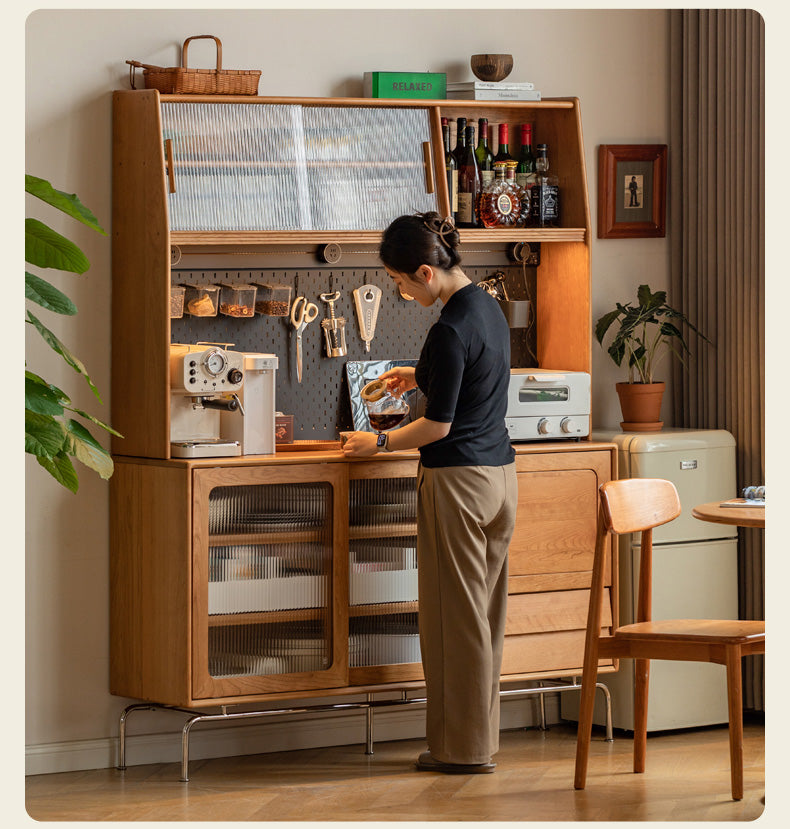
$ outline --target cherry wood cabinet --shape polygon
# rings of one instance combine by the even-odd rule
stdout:
[[[233,204],[222,208],[225,190],[267,203],[309,201],[310,180],[335,168],[346,178],[324,181],[338,204],[387,200],[386,176],[403,173],[420,209],[434,204],[445,216],[449,211],[441,132],[441,117],[488,118],[491,124],[533,122],[535,138],[548,144],[552,167],[561,180],[561,228],[461,229],[461,246],[474,249],[497,244],[541,243],[540,265],[534,302],[538,365],[571,371],[591,370],[590,225],[579,99],[572,98],[527,102],[441,101],[162,95],[156,90],[128,90],[113,93],[112,336],[112,423],[124,437],[112,439],[113,454],[141,457],[169,458],[169,371],[171,262],[182,256],[211,253],[237,263],[259,250],[314,251],[321,245],[353,243],[355,249],[369,250],[374,258],[387,213],[378,213],[380,226],[370,230],[365,211],[321,215],[322,229],[300,230],[298,214],[284,210],[281,229],[222,230]],[[212,209],[199,229],[175,230],[171,222],[189,210],[176,202],[185,195],[186,181]],[[376,138],[379,122],[411,124],[419,116],[406,137],[395,129],[386,142]],[[296,152],[287,141],[306,134],[314,136],[303,153]],[[355,113],[360,127],[354,132],[336,113]],[[227,181],[219,193],[192,180]],[[272,170],[286,176],[282,193],[272,182]],[[240,207],[235,224],[243,228],[251,222]],[[264,112],[292,112],[287,129],[282,115],[260,116]],[[320,130],[323,121],[340,123],[334,133]],[[200,115],[182,117],[181,111],[202,109]],[[303,173],[292,180],[286,177],[298,169]]]
[[[166,460],[119,458],[111,484],[111,692],[161,704],[190,707],[396,688],[422,680],[417,629],[415,522],[417,460],[415,453],[394,453],[382,458],[348,461],[338,450],[228,459]],[[613,445],[581,441],[564,447],[525,445],[518,448],[519,507],[510,556],[508,615],[502,679],[521,680],[580,675],[595,532],[598,486],[612,477],[616,459]],[[617,594],[611,562],[606,582],[612,604]],[[604,623],[608,629],[618,610],[610,603]],[[355,582],[354,567],[372,580]]]

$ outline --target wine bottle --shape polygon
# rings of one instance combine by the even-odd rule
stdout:
[[[494,177],[494,166],[493,168],[494,157],[489,145],[489,130],[488,119],[484,118],[480,118],[478,122],[478,132],[479,130],[478,143],[475,152],[478,164],[481,174],[481,181],[483,187],[493,181]]]
[[[515,160],[509,151],[509,125],[505,123],[501,123],[499,126],[499,136],[498,151],[494,158],[494,161],[502,161],[506,162]]]
[[[531,224],[536,227],[559,227],[559,181],[557,176],[549,172],[548,149],[546,144],[538,144],[536,158],[536,180],[531,189],[531,205],[530,216]]]
[[[457,221],[458,201],[458,166],[455,158],[450,148],[450,130],[448,120],[442,117],[442,130],[445,158],[445,162],[450,210],[451,215],[454,221]]]
[[[515,179],[517,185],[522,192],[524,207],[519,222],[520,226],[530,226],[531,200],[530,191],[536,179],[536,169],[535,158],[532,148],[532,124],[523,124],[521,128],[521,145]]]
[[[467,126],[465,132],[465,143],[464,154],[458,169],[458,202],[457,227],[479,227],[479,221],[477,215],[477,202],[481,187],[481,177],[475,153],[474,140],[474,126]]]
[[[462,117],[457,118],[456,139],[456,145],[453,150],[453,154],[459,167],[464,154],[466,138],[466,132],[467,119]]]

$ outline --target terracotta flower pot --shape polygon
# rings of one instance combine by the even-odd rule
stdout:
[[[660,418],[660,410],[665,387],[664,382],[646,384],[642,383],[616,383],[616,389],[619,397],[623,420],[620,427],[625,431],[641,431],[645,432],[660,431],[664,425]]]

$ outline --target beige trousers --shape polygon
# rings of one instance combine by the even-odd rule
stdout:
[[[418,583],[420,644],[427,689],[426,735],[429,750],[438,761],[456,763],[487,763],[499,748],[499,687],[507,601],[507,552],[514,526],[517,498],[515,463],[500,467],[420,467],[418,475]]]

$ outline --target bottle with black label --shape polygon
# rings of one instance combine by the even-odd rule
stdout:
[[[465,136],[465,151],[458,170],[458,202],[457,227],[480,227],[476,211],[478,196],[481,190],[481,177],[475,153],[474,138],[474,126],[467,126]]]
[[[530,224],[535,227],[559,227],[559,181],[557,176],[549,172],[548,150],[546,144],[538,144],[536,155],[536,178],[530,192],[531,196]]]
[[[442,132],[444,148],[446,172],[451,215],[454,221],[457,221],[458,199],[458,166],[455,158],[450,149],[450,130],[447,118],[442,118]]]

